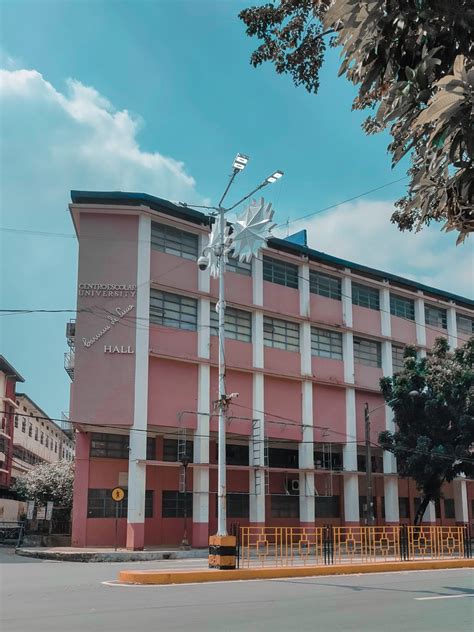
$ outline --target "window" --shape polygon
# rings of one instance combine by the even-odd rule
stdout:
[[[112,489],[89,489],[88,498],[88,518],[115,518],[117,508],[116,503],[112,498],[111,493]],[[145,518],[153,517],[153,490],[147,490],[145,494]],[[118,517],[123,518],[127,518],[128,500],[128,490],[124,490],[125,494],[124,499],[118,503]]]
[[[28,436],[31,437],[32,437],[32,424],[29,424],[28,432]]]
[[[474,333],[474,319],[464,315],[458,314],[456,316],[458,334],[461,333],[466,334],[470,336]]]
[[[352,304],[375,310],[380,310],[379,295],[379,290],[375,288],[357,283],[353,282],[352,285]]]
[[[298,266],[290,263],[263,256],[263,280],[279,284],[288,287],[298,289]]]
[[[250,312],[230,307],[225,308],[225,338],[237,340],[244,342],[252,342],[252,316]],[[218,315],[215,308],[215,304],[211,304],[210,320],[211,330],[211,335],[218,335]]]
[[[197,330],[197,300],[192,298],[152,289],[150,295],[150,321],[151,323],[193,331]]]
[[[336,518],[340,517],[340,496],[330,496],[326,497],[320,496],[315,496],[315,518]]]
[[[241,262],[236,258],[229,256],[228,261],[226,267],[227,270],[233,272],[246,276],[252,276],[252,266],[251,262],[247,263],[248,262]]]
[[[35,440],[38,441],[39,439],[39,430],[37,426],[35,429]]]
[[[342,471],[342,454],[339,448],[333,446],[330,453],[327,446],[318,443],[314,450],[314,459],[315,469],[330,469],[338,471]]]
[[[156,250],[188,259],[192,260],[196,260],[198,256],[198,235],[186,232],[167,225],[152,222],[151,227],[151,247]]]
[[[54,450],[55,453],[57,453],[57,446],[58,448],[57,444],[57,441],[55,441]]]
[[[410,517],[410,507],[409,498],[407,497],[399,497],[399,515],[400,519],[409,519]]]
[[[309,276],[310,292],[329,298],[337,300],[341,300],[341,279],[337,277],[315,271],[310,269]]]
[[[174,462],[178,461],[178,440],[165,438],[163,441],[163,461],[169,461]],[[186,454],[190,459],[193,463],[193,442],[187,439],[186,444]]]
[[[21,428],[23,433],[27,432],[26,431],[26,421],[23,417],[22,424]]]
[[[426,325],[444,329],[447,329],[447,313],[445,309],[432,306],[429,305],[425,305],[425,321]]]
[[[181,493],[177,491],[162,491],[162,518],[179,518],[184,517],[184,512],[185,504],[186,502],[186,513],[188,517],[192,517],[192,499],[193,495],[192,492]]]
[[[45,445],[46,448],[49,448],[49,438],[50,437],[46,436]]]
[[[249,518],[249,497],[248,493],[227,493],[227,517],[232,518]],[[217,503],[216,508],[217,510]]]
[[[292,495],[271,495],[271,516],[275,518],[299,518],[299,495],[290,496]]]
[[[338,332],[311,327],[311,348],[312,354],[321,357],[342,360],[343,358],[342,343],[342,334]]]
[[[285,468],[296,469],[298,468],[298,451],[296,448],[295,450],[283,448],[274,448],[270,447],[268,452],[269,454],[269,467]]]
[[[44,441],[44,434],[45,433],[41,432],[40,439],[40,444],[43,445]]]
[[[264,321],[263,325],[264,333],[264,344],[271,347],[293,351],[299,351],[299,325],[296,323],[268,317],[264,315]]]
[[[354,337],[353,341],[354,347],[354,362],[368,366],[381,367],[381,346],[380,342]]]
[[[454,519],[455,517],[455,508],[454,499],[452,498],[445,498],[444,501],[444,508],[445,518],[448,519]]]
[[[392,345],[392,368],[394,373],[402,371],[404,368],[404,347]]]
[[[228,444],[226,446],[226,463],[229,465],[240,465],[249,466],[249,449],[248,445]]]
[[[129,435],[118,435],[102,433],[91,433],[91,438],[90,457],[129,459]],[[155,456],[155,439],[152,437],[147,437],[147,449],[146,460],[154,460]],[[65,456],[65,450],[63,446],[62,455],[64,459]]]
[[[17,428],[18,428],[18,415],[15,415],[14,420],[14,427]]]
[[[402,318],[407,319],[414,321],[415,319],[415,305],[414,300],[398,295],[390,294],[390,310],[392,315]]]

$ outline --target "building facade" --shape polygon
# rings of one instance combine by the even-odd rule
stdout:
[[[1,415],[0,438],[0,498],[9,494],[12,476],[13,456],[14,416],[18,406],[15,399],[16,386],[17,382],[24,382],[24,379],[4,357],[0,354],[0,391]]]
[[[215,532],[217,519],[217,415],[214,409],[217,390],[216,281],[197,269],[196,260],[209,236],[208,218],[200,213],[145,194],[73,192],[70,209],[79,243],[77,321],[68,325],[67,371],[72,378],[70,418],[76,429],[76,466],[72,543],[77,546],[111,545],[115,537],[115,508],[109,492],[118,485],[128,492],[119,509],[119,544],[138,549],[146,545],[179,544],[187,521],[187,533],[194,546],[207,546],[208,535]],[[465,341],[474,331],[473,301],[307,248],[304,232],[286,239],[274,239],[251,265],[230,260],[226,276],[226,390],[239,396],[232,399],[227,421],[227,511],[230,521],[254,525],[364,524],[367,514],[364,409],[367,402],[371,411],[371,441],[376,442],[380,430],[393,428],[391,413],[379,393],[379,379],[400,368],[405,344],[416,345],[421,355],[427,354],[437,336],[446,336],[452,348]],[[375,448],[372,452],[375,521],[377,525],[412,521],[419,498],[413,481],[398,477],[393,456]],[[471,522],[474,493],[472,482],[460,478],[444,489],[444,498],[425,512],[426,522],[450,524]],[[186,471],[179,462],[185,453],[192,459]]]
[[[74,461],[74,440],[58,425],[28,396],[24,393],[15,393],[16,412],[14,418],[12,480],[28,471],[36,465],[43,463],[52,463],[62,459],[70,461]]]

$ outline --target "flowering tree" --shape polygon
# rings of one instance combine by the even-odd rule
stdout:
[[[47,463],[36,466],[24,475],[17,479],[14,486],[14,490],[21,499],[28,500],[33,500],[42,504],[52,501],[57,505],[64,507],[71,507],[72,503],[74,474],[74,464],[65,460],[60,460],[53,463]]]
[[[430,501],[440,499],[443,482],[450,482],[461,473],[471,477],[474,473],[474,460],[472,452],[474,441],[474,336],[463,346],[450,353],[446,338],[437,338],[432,355],[425,358],[418,358],[414,346],[405,349],[404,369],[392,377],[384,377],[381,381],[381,390],[385,400],[392,409],[397,430],[393,432],[385,431],[379,434],[379,442],[382,447],[396,456],[399,475],[413,478],[423,497],[415,518],[415,524],[419,524]]]

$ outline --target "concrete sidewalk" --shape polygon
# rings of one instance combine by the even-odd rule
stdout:
[[[207,565],[208,553],[208,549],[197,549],[185,550],[165,548],[161,548],[149,549],[141,551],[132,551],[125,549],[119,549],[116,551],[112,548],[90,548],[64,547],[56,547],[42,548],[17,548],[15,551],[16,555],[40,559],[60,561],[89,562],[123,562],[144,561],[190,559],[203,559],[203,563]]]

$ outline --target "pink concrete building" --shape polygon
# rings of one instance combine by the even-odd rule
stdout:
[[[72,378],[70,416],[76,425],[76,475],[73,517],[73,546],[111,545],[114,540],[115,516],[110,490],[119,485],[127,489],[127,500],[120,507],[119,544],[131,548],[181,542],[186,514],[188,536],[194,546],[205,546],[216,527],[217,451],[216,442],[217,418],[212,407],[217,391],[216,282],[197,269],[196,260],[208,238],[209,227],[206,215],[145,194],[73,192],[70,208],[79,243],[77,321],[67,326],[70,346],[66,367]],[[230,407],[227,431],[227,510],[230,521],[255,525],[364,524],[366,513],[364,430],[364,405],[377,410],[371,415],[372,439],[394,423],[379,393],[378,380],[400,367],[404,344],[415,344],[424,355],[438,335],[446,335],[453,347],[469,337],[474,327],[473,301],[322,253],[306,247],[304,232],[286,239],[272,239],[268,249],[250,265],[230,261],[226,278],[226,392],[239,394]],[[374,449],[372,459],[376,524],[409,522],[414,516],[418,495],[413,481],[398,478],[394,458]],[[426,511],[425,520],[447,525],[472,521],[473,484],[461,479],[446,487],[444,500]],[[180,458],[185,452],[192,458],[184,481]]]

